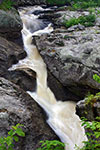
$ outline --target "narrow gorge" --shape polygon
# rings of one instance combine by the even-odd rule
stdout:
[[[0,3],[0,150],[7,150],[12,147],[12,150],[74,150],[100,150],[100,0],[21,0],[1,0]],[[13,127],[18,125],[21,124],[20,129],[22,132],[22,137],[15,132],[13,135],[12,131]],[[42,140],[44,145],[42,147]]]
[[[34,71],[36,72],[37,82],[37,87],[36,92],[32,92],[28,91],[27,92],[45,111],[46,112],[48,117],[47,122],[50,126],[64,143],[66,144],[66,150],[73,150],[75,147],[75,145],[79,146],[80,148],[84,146],[82,142],[87,140],[87,137],[85,136],[85,132],[83,127],[81,127],[81,121],[77,115],[74,113],[76,113],[75,106],[76,108],[76,104],[75,102],[67,101],[68,102],[57,101],[54,95],[50,89],[47,85],[47,71],[46,66],[42,58],[39,53],[37,48],[35,44],[33,43],[34,37],[39,36],[46,34],[50,34],[53,30],[52,24],[47,24],[47,26],[38,20],[39,15],[34,15],[35,10],[36,11],[41,11],[41,10],[45,11],[48,9],[42,9],[44,8],[37,6],[33,6],[35,7],[31,7],[21,8],[19,12],[23,23],[22,36],[23,38],[24,48],[27,54],[27,56],[25,59],[21,60],[16,64],[9,68],[10,72],[12,70],[24,68],[29,68]],[[44,29],[41,29],[41,25],[42,27]]]

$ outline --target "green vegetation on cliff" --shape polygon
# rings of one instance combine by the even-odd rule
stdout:
[[[96,18],[96,15],[94,14],[88,14],[90,15],[82,16],[81,16],[77,18],[74,17],[69,20],[65,20],[64,18],[64,24],[66,28],[68,28],[74,25],[82,24],[83,25],[86,27],[93,26],[95,22]]]
[[[90,7],[96,7],[100,6],[100,0],[78,0],[80,1],[76,0],[73,0],[72,6],[75,10],[82,9],[86,9]]]
[[[64,150],[65,144],[57,140],[50,141],[46,140],[47,141],[43,141],[39,142],[43,145],[41,145],[41,148],[36,149],[39,150]]]
[[[95,7],[100,6],[100,0],[46,0],[48,4],[53,5],[66,5],[64,4],[72,6],[74,10],[75,9],[86,9],[90,7]]]
[[[69,2],[71,1],[69,0],[47,0],[47,3],[51,5],[64,5],[68,3]]]
[[[1,4],[0,5],[0,9],[5,10],[5,11],[11,9],[15,3],[13,0],[2,0]]]
[[[17,142],[19,141],[19,137],[24,137],[25,135],[25,134],[21,128],[20,127],[24,125],[18,124],[16,126],[12,126],[12,129],[8,132],[8,136],[6,137],[0,137],[0,150],[13,150],[14,145],[14,141]]]
[[[100,101],[100,92],[96,93],[96,95],[90,94],[85,98],[85,104],[88,105],[90,104],[92,106],[98,101]]]
[[[87,105],[91,105],[92,106],[98,101],[100,101],[100,92],[96,93],[96,95],[90,94],[85,98],[85,104]],[[100,75],[99,77],[96,73],[95,75],[94,73],[93,78],[97,83],[100,83]]]
[[[100,150],[100,117],[96,117],[96,120],[91,122],[90,123],[87,119],[83,118],[82,121],[82,126],[84,126],[87,131],[86,134],[88,138],[88,141],[83,141],[84,145],[82,149],[79,150]]]

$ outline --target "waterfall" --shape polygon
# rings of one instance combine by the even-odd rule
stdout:
[[[75,149],[75,145],[79,146],[80,148],[84,146],[83,145],[82,141],[86,141],[87,137],[85,136],[85,132],[83,127],[81,127],[81,123],[79,118],[75,113],[75,109],[76,105],[74,102],[68,101],[64,102],[60,101],[57,101],[53,93],[47,85],[47,71],[46,66],[35,45],[31,43],[34,36],[40,36],[43,34],[50,34],[53,30],[53,28],[51,24],[44,25],[42,21],[38,19],[39,15],[34,15],[34,11],[39,10],[44,11],[43,7],[37,6],[33,6],[35,7],[31,7],[21,8],[19,12],[23,23],[22,35],[23,39],[24,47],[27,54],[27,56],[25,59],[21,60],[10,68],[8,69],[11,70],[25,68],[29,68],[36,72],[37,78],[37,88],[36,92],[33,92],[27,91],[27,93],[44,109],[48,116],[48,118],[47,122],[50,126],[55,132],[58,135],[62,142],[64,142],[66,146],[65,147],[66,150],[73,150]]]

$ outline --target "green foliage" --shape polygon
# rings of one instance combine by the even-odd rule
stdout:
[[[83,125],[87,132],[86,133],[86,134],[88,138],[88,141],[83,141],[84,145],[83,148],[79,149],[82,150],[100,150],[100,117],[96,117],[95,120],[95,121],[90,122],[85,118],[83,116],[82,121],[82,127]],[[86,105],[91,104],[93,106],[96,101],[99,100],[100,100],[100,92],[98,93],[95,94],[97,95],[90,94],[92,95],[88,95],[85,99],[85,101]],[[99,83],[100,83],[100,78],[96,73],[94,76],[93,74],[93,79]]]
[[[24,137],[25,135],[25,134],[21,128],[18,128],[24,125],[18,124],[16,126],[12,126],[12,129],[8,132],[8,136],[6,137],[1,137],[0,140],[0,150],[13,150],[14,144],[13,143],[14,141],[17,142],[19,141],[19,137],[17,136]]]
[[[92,121],[92,122],[87,121],[87,119],[86,118],[82,118],[82,126],[84,126],[86,130],[87,129],[89,132],[86,132],[86,134],[88,137],[88,141],[84,141],[83,144],[84,142],[84,147],[81,149],[79,150],[100,150],[100,117],[96,117],[96,121]]]
[[[86,105],[90,104],[91,106],[95,105],[93,104],[97,102],[97,100],[100,100],[100,92],[99,92],[97,93],[95,94],[97,95],[89,94],[85,99],[85,103]]]
[[[96,95],[91,94],[87,95],[87,97],[85,99],[85,103],[86,105],[91,104],[89,105],[93,106],[95,102],[100,101],[100,92],[99,92],[97,93],[96,94]],[[93,78],[96,82],[100,83],[100,78],[96,73],[95,75],[94,73]]]
[[[92,0],[84,1],[80,0],[82,1],[79,1],[73,4],[72,7],[76,10],[82,9],[86,9],[90,7],[97,7],[98,5],[98,3]]]
[[[36,149],[38,150],[64,150],[65,144],[61,142],[56,140],[51,141],[45,140],[47,141],[43,141],[39,142],[42,143],[41,148]]]
[[[96,15],[94,14],[88,14],[90,15],[82,16],[81,16],[77,18],[73,17],[75,18],[72,18],[69,20],[68,21],[64,19],[64,25],[68,28],[74,25],[81,24],[85,26],[86,27],[93,26],[95,22],[96,18]]]
[[[3,0],[0,5],[0,9],[4,10],[8,10],[12,8],[15,3],[14,1],[10,0]]]
[[[94,13],[95,15],[96,10],[95,12],[95,8],[89,8],[89,13],[92,14]]]
[[[68,4],[66,5],[72,6],[73,10],[77,10],[90,8],[93,7],[91,8],[98,7],[100,6],[100,0],[47,0],[47,3],[51,5],[63,5]]]
[[[94,74],[93,77],[93,79],[99,83],[100,83],[100,77],[96,74]]]
[[[98,18],[100,14],[100,10],[97,10],[96,14],[98,15]]]
[[[64,5],[69,1],[67,0],[47,0],[47,3],[51,5]]]

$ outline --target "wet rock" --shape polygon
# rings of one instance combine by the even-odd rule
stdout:
[[[6,38],[11,40],[12,39],[16,39],[21,36],[21,32],[20,32],[22,28],[22,23],[19,15],[16,9],[12,8],[14,9],[12,9],[8,11],[0,10],[0,36],[2,36]]]
[[[35,91],[36,89],[36,73],[29,69],[26,68],[24,69],[14,71],[10,71],[9,76],[6,78],[8,79],[17,85],[18,85],[23,89],[26,91]]]
[[[17,125],[15,124],[19,123],[24,125],[23,129],[26,135],[24,138],[20,138],[19,142],[15,144],[14,150],[36,150],[40,145],[39,141],[40,142],[42,140],[51,140],[58,139],[54,132],[50,129],[50,127],[46,124],[43,110],[38,106],[38,105],[30,96],[17,86],[9,81],[5,79],[0,77],[0,137],[2,136],[6,136],[12,125]]]
[[[57,18],[58,18],[62,15],[54,13],[54,11],[50,11],[52,12],[44,13],[40,14],[39,19],[42,19],[47,20],[53,23],[53,25],[58,26],[62,25],[61,24],[57,22],[56,23]]]
[[[8,68],[12,66],[12,64],[16,64],[19,60],[25,58],[26,56],[26,55],[25,51],[21,47],[16,44],[12,42],[10,42],[5,39],[1,37],[0,38],[0,76],[5,78],[20,86],[23,89],[27,91],[28,90],[35,90],[36,88],[36,73],[26,68],[24,69],[13,71],[8,71]]]
[[[70,101],[68,100],[78,101],[79,99],[80,98],[76,96],[76,95],[71,93],[68,89],[68,88],[63,86],[59,81],[59,80],[56,79],[52,74],[53,73],[50,73],[49,69],[48,72],[48,78],[47,82],[48,80],[48,85],[51,90],[54,94],[58,102],[59,100],[64,101]]]

